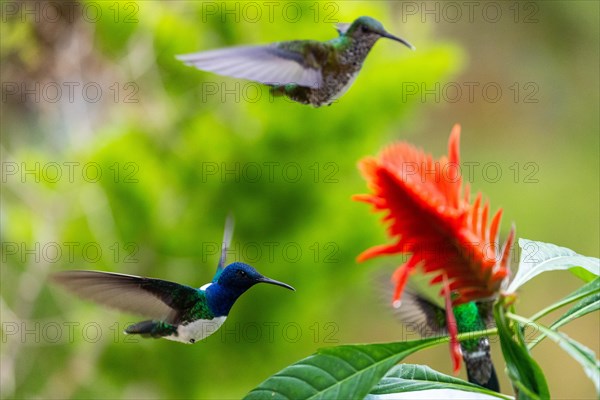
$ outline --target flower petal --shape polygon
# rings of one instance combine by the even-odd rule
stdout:
[[[458,335],[458,329],[452,306],[451,293],[447,277],[444,274],[443,279],[443,288],[445,303],[446,319],[447,327],[450,339],[450,352],[453,363],[453,371],[456,375],[459,372],[461,363],[462,353],[460,345],[457,337]]]
[[[459,164],[460,125],[454,125],[448,143],[448,156],[437,159],[410,144],[402,142],[393,144],[384,149],[377,157],[368,157],[360,162],[359,166],[368,183],[371,194],[354,196],[355,200],[370,203],[376,212],[386,212],[383,221],[386,225],[388,235],[395,243],[375,246],[365,251],[357,258],[360,262],[376,256],[403,253],[412,253],[410,261],[399,268],[396,283],[395,301],[399,300],[408,275],[417,265],[421,265],[424,272],[435,276],[432,282],[439,282],[445,275],[449,282],[448,287],[458,295],[452,298],[453,306],[482,298],[492,298],[498,294],[503,281],[508,274],[509,255],[514,239],[514,233],[510,236],[500,256],[497,238],[502,212],[498,211],[488,226],[489,202],[482,203],[482,195],[478,193],[473,203],[469,204],[469,188],[463,190]]]

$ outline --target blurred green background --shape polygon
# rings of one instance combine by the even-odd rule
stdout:
[[[398,323],[375,288],[379,275],[390,273],[403,258],[378,259],[358,266],[354,257],[367,247],[386,241],[379,217],[349,196],[367,191],[355,164],[395,140],[407,140],[438,156],[444,153],[452,124],[462,123],[461,158],[472,166],[463,178],[491,200],[492,210],[503,207],[502,237],[515,221],[519,237],[555,243],[596,258],[599,254],[599,3],[586,1],[445,3],[441,2],[93,2],[2,3],[1,47],[2,99],[2,149],[1,396],[10,398],[238,398],[276,371],[324,346],[346,343],[416,339]],[[150,276],[198,286],[212,279],[225,217],[231,210],[237,224],[229,259],[249,262],[266,275],[296,286],[296,294],[265,285],[256,287],[240,299],[221,330],[195,346],[125,337],[120,330],[137,319],[78,299],[47,283],[48,273],[69,269],[95,269]],[[198,71],[179,63],[173,55],[226,46],[308,38],[324,40],[334,37],[333,22],[350,22],[362,14],[379,19],[389,31],[416,45],[415,53],[391,41],[381,40],[373,49],[352,89],[333,106],[316,109],[269,96],[265,87]],[[594,388],[578,364],[552,343],[543,343],[533,351],[547,376],[554,399],[596,398]],[[581,283],[566,272],[539,277],[524,287],[516,310],[527,316],[576,288]],[[599,353],[597,313],[565,327],[567,333]],[[408,362],[424,363],[449,374],[451,369],[447,345],[412,356]],[[497,342],[493,340],[494,354],[504,391],[510,393]]]

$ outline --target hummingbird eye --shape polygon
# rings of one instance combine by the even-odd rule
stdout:
[[[242,270],[238,270],[237,273],[239,277],[245,278],[247,275],[247,273],[246,272]]]

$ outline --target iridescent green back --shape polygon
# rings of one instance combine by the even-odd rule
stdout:
[[[473,332],[487,329],[481,316],[478,308],[475,302],[470,302],[468,303],[462,304],[455,307],[453,309],[457,324],[457,328],[459,333]],[[461,345],[467,350],[474,350],[478,345],[480,339],[469,339],[461,341]]]

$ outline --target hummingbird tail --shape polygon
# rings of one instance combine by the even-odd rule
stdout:
[[[160,338],[166,336],[172,335],[177,333],[177,327],[165,322],[161,321],[157,321],[147,320],[131,325],[125,329],[125,334],[138,334],[144,337]]]

